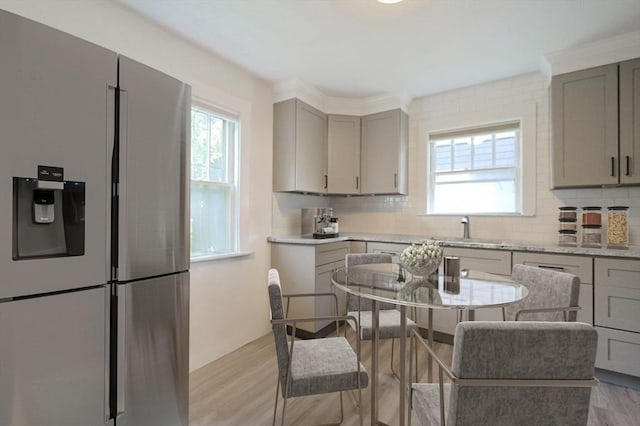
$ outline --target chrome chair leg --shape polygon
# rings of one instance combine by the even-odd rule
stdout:
[[[277,379],[277,384],[275,397],[274,408],[273,417],[272,426],[275,426],[277,409],[278,403],[278,395],[280,383],[279,382],[279,376]]]
[[[392,343],[392,345],[391,352],[392,350],[391,357],[391,370],[393,375],[398,381],[400,380],[399,375],[395,370],[394,367],[394,345],[395,339],[393,338],[391,339]]]
[[[287,400],[286,395],[285,395],[283,403],[283,407],[281,421],[281,426],[284,426],[284,422],[285,416],[286,406]]]
[[[358,390],[359,396],[359,405],[358,403],[360,422],[360,426],[363,426],[363,414],[362,409],[363,411],[362,404],[362,389],[361,386]]]

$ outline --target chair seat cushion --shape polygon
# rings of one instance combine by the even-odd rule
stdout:
[[[400,325],[401,319],[401,314],[397,309],[379,310],[379,339],[399,338],[401,335],[401,329]],[[361,331],[360,339],[364,340],[372,340],[373,336],[372,319],[372,311],[354,311],[347,314],[358,319],[360,314],[359,324]],[[406,335],[410,336],[411,331],[416,327],[416,323],[407,317]],[[353,321],[348,321],[350,326],[355,330],[355,325]]]
[[[358,368],[357,357],[349,343],[344,337],[327,338],[295,341],[293,351],[291,371],[291,388],[288,395],[293,397],[300,396],[364,388],[368,387],[368,375],[364,367],[360,363],[360,383],[358,383]]]
[[[420,425],[427,426],[436,426],[441,424],[440,419],[440,401],[439,386],[437,383],[433,384],[427,383],[418,383],[413,385],[412,406]],[[448,410],[450,395],[450,384],[446,383],[443,386],[445,411],[445,418]]]

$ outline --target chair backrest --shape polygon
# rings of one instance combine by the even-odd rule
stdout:
[[[345,266],[348,274],[349,267],[363,264],[384,263],[393,263],[393,258],[391,254],[375,253],[354,253],[352,254],[347,254],[345,258]],[[372,311],[371,300],[347,294],[347,312],[362,311]],[[395,305],[382,302],[378,304],[380,310],[389,309],[394,309]]]
[[[536,308],[565,307],[577,307],[580,288],[580,279],[575,275],[559,271],[519,264],[513,266],[512,277],[514,281],[527,287],[529,292],[527,297],[520,302],[505,307],[506,320],[514,320],[516,312],[521,309]],[[552,312],[550,313],[534,313],[521,315],[519,320],[545,321],[564,321],[563,312]],[[573,311],[568,313],[568,321],[575,321],[577,313]]]
[[[455,332],[452,365],[453,374],[462,379],[550,379],[573,380],[593,379],[598,334],[592,326],[582,323],[556,322],[519,322],[463,322],[458,324]],[[486,424],[496,425],[539,424],[586,425],[589,407],[591,387],[543,387],[461,386],[454,384],[451,388],[450,402],[447,424],[451,426]]]
[[[272,328],[274,336],[277,360],[279,372],[279,377],[284,390],[284,384],[286,380],[286,374],[288,366],[289,358],[286,327],[284,324],[272,324]],[[284,307],[279,275],[277,269],[270,269],[268,272],[268,290],[271,314],[271,320],[280,320],[285,318],[284,311]]]

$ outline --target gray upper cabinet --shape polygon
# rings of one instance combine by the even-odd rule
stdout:
[[[355,116],[337,115],[328,115],[328,192],[332,194],[356,194],[360,192],[360,130],[361,126],[360,121],[360,117]]]
[[[273,169],[273,191],[286,191],[320,193],[327,193],[327,115],[296,98],[274,104],[274,146]]]
[[[620,165],[618,154],[618,64],[610,64],[605,66],[554,76],[552,80],[552,97],[553,169],[552,184],[553,188],[614,185],[619,183]]]
[[[565,74],[553,77],[552,84],[553,177],[552,184],[553,188],[640,184],[640,58],[628,61]]]
[[[624,184],[640,184],[640,59],[633,60],[620,63],[619,67],[620,89],[620,155],[621,165],[620,182]]]
[[[362,117],[361,164],[361,194],[407,194],[407,176],[408,118],[406,113],[399,109],[395,109]]]

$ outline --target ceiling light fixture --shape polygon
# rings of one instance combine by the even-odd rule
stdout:
[[[380,3],[387,4],[393,4],[398,3],[404,0],[376,0]]]

